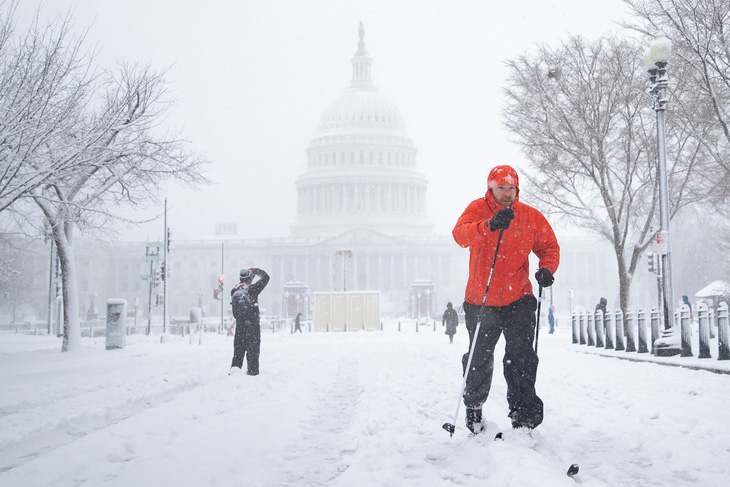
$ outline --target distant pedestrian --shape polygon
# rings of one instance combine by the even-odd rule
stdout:
[[[547,315],[549,326],[549,334],[553,334],[554,332],[555,319],[553,313],[553,307],[551,306],[548,311],[548,317]]]
[[[227,330],[227,336],[232,336],[234,335],[233,330],[234,330],[235,320],[233,316],[232,315],[228,318],[226,326]]]
[[[445,326],[446,328],[445,334],[449,336],[449,343],[452,344],[453,342],[453,337],[456,332],[459,320],[458,313],[453,307],[452,303],[448,301],[447,308],[443,315],[442,322],[442,326]]]
[[[606,298],[602,297],[601,297],[599,302],[596,306],[595,309],[595,313],[596,313],[600,310],[605,316],[606,310],[607,302]]]
[[[301,313],[298,313],[296,317],[294,322],[295,326],[294,332],[299,331],[301,334],[302,332],[301,325],[300,321]]]
[[[693,319],[692,306],[687,295],[683,295],[682,298],[683,304],[688,306],[690,313],[690,317],[691,321]]]
[[[233,314],[236,320],[236,326],[234,340],[234,353],[229,374],[241,370],[245,356],[247,362],[247,375],[259,375],[259,362],[261,335],[260,330],[260,319],[258,301],[258,297],[268,283],[270,278],[266,272],[257,268],[240,270],[240,282],[231,291],[231,301]],[[253,283],[254,277],[258,277],[257,281]]]

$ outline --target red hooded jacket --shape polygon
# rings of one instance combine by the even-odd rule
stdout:
[[[488,180],[489,189],[483,198],[472,201],[457,221],[452,233],[455,240],[461,247],[469,247],[470,251],[469,276],[465,293],[465,301],[481,307],[500,231],[490,231],[488,221],[500,210],[505,208],[494,199],[490,188],[507,183],[512,184],[518,188],[517,198],[511,207],[515,216],[508,229],[504,231],[497,258],[495,262],[492,280],[486,302],[486,306],[506,306],[529,294],[532,294],[532,286],[530,282],[529,255],[533,251],[539,259],[538,268],[546,268],[554,275],[559,265],[560,248],[552,228],[545,218],[538,210],[519,201],[519,187],[517,173],[509,166],[497,166],[490,173]]]

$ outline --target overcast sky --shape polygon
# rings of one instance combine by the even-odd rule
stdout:
[[[487,173],[496,164],[512,164],[519,169],[524,160],[500,125],[505,60],[530,49],[540,41],[555,46],[570,33],[593,38],[618,28],[615,24],[625,10],[620,0],[512,0],[508,2],[396,0],[229,1],[163,0],[24,0],[18,10],[24,19],[39,6],[45,19],[74,8],[77,30],[88,28],[88,46],[97,46],[99,65],[109,66],[120,60],[136,61],[169,70],[167,78],[176,103],[167,121],[171,129],[180,130],[194,148],[212,160],[208,175],[215,183],[196,192],[176,187],[168,187],[168,224],[178,240],[212,236],[215,222],[237,223],[242,238],[287,237],[296,213],[295,178],[306,170],[306,150],[323,110],[348,87],[351,75],[350,60],[357,48],[359,21],[364,22],[366,47],[373,60],[372,75],[379,92],[400,108],[409,134],[418,149],[417,168],[428,177],[428,212],[438,234],[447,234],[467,204],[484,193]],[[123,240],[157,239],[163,232],[163,221],[121,234]],[[520,195],[529,205],[529,194]]]

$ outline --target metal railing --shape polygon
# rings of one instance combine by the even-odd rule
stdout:
[[[692,318],[688,305],[675,310],[675,321],[679,326],[659,332],[660,315],[655,307],[648,312],[649,319],[647,323],[647,313],[643,308],[634,313],[632,309],[627,311],[625,317],[621,311],[574,311],[571,316],[572,332],[572,343],[619,351],[642,353],[650,353],[656,355],[680,355],[684,357],[692,357]],[[716,311],[703,303],[699,304],[697,320],[699,348],[698,358],[705,359],[712,358],[712,342],[717,337],[717,360],[730,360],[730,323],[728,303],[721,302]],[[635,344],[638,336],[638,350]]]

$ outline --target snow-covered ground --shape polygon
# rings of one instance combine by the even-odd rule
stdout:
[[[105,350],[104,338],[82,339],[83,349],[77,353],[60,353],[60,340],[48,336],[0,335],[0,486],[485,486],[554,486],[578,484],[590,486],[725,486],[730,478],[730,375],[598,356],[594,348],[571,344],[570,330],[561,327],[554,336],[541,331],[538,392],[545,402],[545,422],[531,434],[509,430],[504,381],[498,370],[484,413],[489,420],[487,433],[471,438],[464,427],[462,406],[453,438],[441,426],[453,420],[461,384],[460,359],[468,340],[462,325],[451,346],[439,325],[436,332],[424,326],[419,334],[409,325],[400,334],[391,327],[382,332],[263,334],[260,376],[226,375],[232,352],[232,337],[204,334],[202,342],[174,336],[162,344],[159,336],[131,336],[123,350]],[[575,462],[581,467],[577,477],[568,477],[565,470]],[[505,431],[505,441],[492,441],[498,430]],[[714,358],[702,363],[722,364]]]

